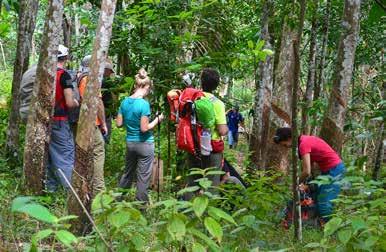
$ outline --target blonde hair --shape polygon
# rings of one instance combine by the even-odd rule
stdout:
[[[149,85],[151,88],[152,86],[152,80],[149,78],[147,73],[145,69],[143,68],[141,68],[135,76],[135,87],[138,88],[143,88]]]

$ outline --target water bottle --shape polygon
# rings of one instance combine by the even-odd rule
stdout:
[[[201,154],[204,156],[209,156],[212,151],[211,139],[211,135],[210,131],[209,131],[205,129],[202,132],[200,139],[201,139]]]

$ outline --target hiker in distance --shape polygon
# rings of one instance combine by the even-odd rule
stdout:
[[[243,127],[244,120],[243,116],[239,113],[239,106],[235,104],[232,109],[228,111],[226,115],[227,117],[227,125],[229,130],[228,135],[228,141],[229,147],[230,149],[235,148],[237,147],[239,136],[239,124]]]
[[[158,124],[161,123],[164,118],[163,114],[159,115],[152,121],[150,120],[151,116],[151,111],[149,102],[145,99],[149,94],[152,88],[152,81],[149,77],[144,69],[140,69],[138,73],[135,77],[135,89],[133,94],[123,100],[120,106],[116,120],[117,127],[125,127],[127,132],[126,137],[126,168],[124,173],[119,182],[119,187],[124,188],[131,188],[135,176],[137,176],[136,181],[137,188],[136,199],[143,202],[148,202],[148,192],[152,171],[152,166],[154,158],[154,138],[152,132],[153,128]]]
[[[301,189],[306,189],[304,184],[309,176],[311,176],[311,167],[312,163],[317,163],[322,175],[327,175],[331,176],[330,184],[324,184],[318,187],[317,194],[317,206],[319,214],[325,223],[329,220],[333,210],[333,205],[332,201],[338,197],[341,188],[339,181],[341,181],[345,173],[345,167],[339,155],[322,139],[315,136],[301,135],[298,140],[298,149],[299,157],[302,161],[302,172],[299,180]],[[292,142],[292,133],[291,128],[278,128],[274,137],[274,142],[288,148],[291,148]]]

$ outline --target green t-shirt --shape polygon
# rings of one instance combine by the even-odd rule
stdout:
[[[205,97],[206,97],[212,101],[214,109],[215,115],[215,125],[211,128],[211,132],[212,140],[220,140],[221,138],[221,136],[218,131],[216,126],[219,125],[226,125],[227,123],[226,119],[225,106],[223,102],[212,94],[210,93],[204,92]]]

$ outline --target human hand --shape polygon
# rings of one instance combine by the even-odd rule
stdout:
[[[108,133],[108,129],[106,124],[104,123],[103,122],[100,128],[102,133],[102,135],[107,135]]]
[[[310,186],[303,184],[305,183],[301,183],[300,185],[299,183],[299,188],[298,186],[299,190],[303,191],[307,191],[309,187]]]
[[[226,172],[222,178],[221,181],[221,183],[225,183],[227,181],[230,176],[230,172]]]
[[[159,123],[163,121],[165,117],[162,112],[159,116],[158,114],[158,121]]]

